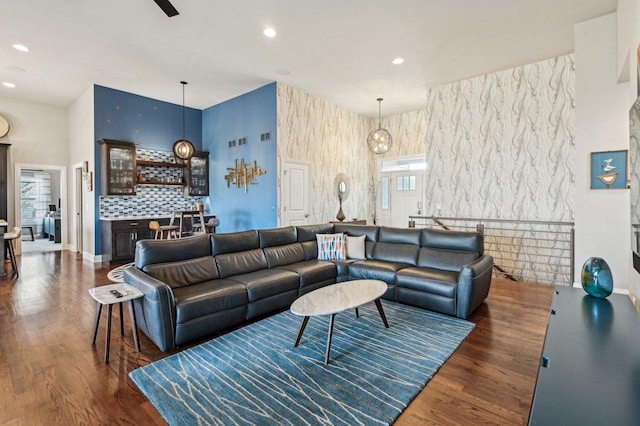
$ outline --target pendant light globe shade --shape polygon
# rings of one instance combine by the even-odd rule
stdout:
[[[192,157],[195,152],[195,147],[190,141],[186,140],[185,133],[185,87],[188,83],[185,81],[181,81],[183,91],[182,120],[182,125],[183,135],[182,139],[175,142],[173,146],[173,151],[175,155],[179,158],[184,160],[188,160]]]
[[[377,100],[379,103],[379,119],[378,128],[373,131],[369,134],[367,139],[367,143],[369,150],[375,154],[383,154],[389,151],[393,143],[393,139],[390,133],[386,129],[382,128],[381,123],[381,116],[380,107],[382,98],[378,98]]]
[[[193,155],[195,151],[195,148],[191,142],[187,140],[183,139],[175,142],[173,146],[173,151],[176,156],[181,159],[186,160],[190,159]]]

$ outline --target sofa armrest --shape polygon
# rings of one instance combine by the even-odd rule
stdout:
[[[174,318],[175,304],[172,291],[170,287],[164,283],[148,275],[144,272],[134,267],[125,269],[124,278],[125,282],[137,288],[144,294],[143,298],[134,300],[135,311],[138,326],[162,351],[166,351],[175,347],[175,323]]]
[[[489,255],[484,255],[473,262],[464,266],[463,267],[458,277],[457,296],[457,303],[456,316],[465,320],[484,300],[488,294],[491,282],[493,263],[493,258]]]

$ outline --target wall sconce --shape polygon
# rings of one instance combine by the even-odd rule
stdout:
[[[237,188],[244,186],[245,193],[248,193],[248,184],[258,184],[256,177],[267,173],[257,166],[257,162],[253,160],[253,164],[251,167],[250,163],[245,163],[243,158],[239,162],[237,158],[234,161],[234,167],[228,168],[227,169],[229,173],[223,177],[227,182],[228,189],[232,184]]]

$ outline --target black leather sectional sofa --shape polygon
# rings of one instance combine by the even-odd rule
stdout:
[[[379,279],[389,284],[384,298],[466,319],[486,298],[490,287],[493,259],[484,253],[483,237],[480,233],[339,224],[323,224],[223,234],[210,234],[174,240],[141,240],[136,245],[135,266],[124,271],[125,281],[141,290],[145,296],[134,301],[139,327],[161,350],[165,351],[216,332],[287,308],[300,295],[332,283],[356,279]],[[318,260],[317,234],[341,233],[351,236],[365,236],[365,259],[351,259],[328,261]]]

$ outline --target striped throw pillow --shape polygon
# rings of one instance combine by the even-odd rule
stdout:
[[[341,233],[339,234],[316,234],[318,249],[318,260],[346,260],[346,236]]]

